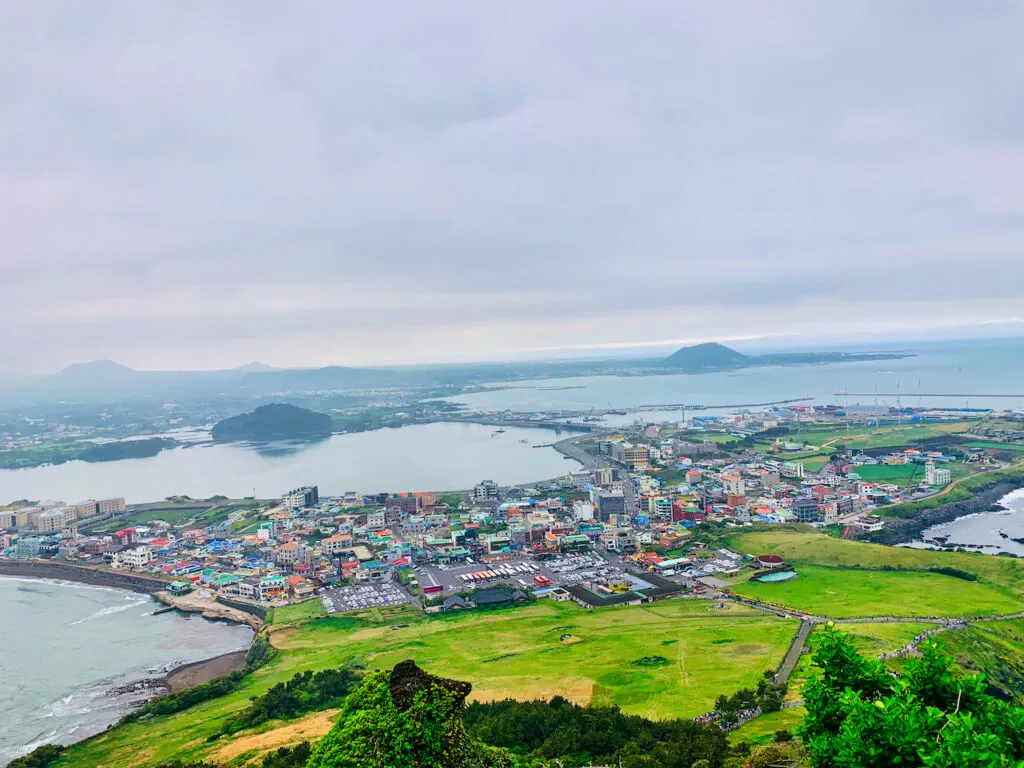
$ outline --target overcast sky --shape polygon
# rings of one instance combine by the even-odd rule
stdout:
[[[517,358],[608,350],[640,343],[712,340],[868,340],[1024,333],[1024,4],[1017,2],[729,2],[552,0],[510,2],[162,2],[9,0],[0,14],[0,371],[48,371],[76,361],[108,357],[139,368],[222,368],[258,359],[273,365],[365,364]]]

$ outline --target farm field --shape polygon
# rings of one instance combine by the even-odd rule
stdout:
[[[155,765],[171,759],[194,760],[212,756],[229,745],[229,741],[205,742],[231,714],[248,705],[249,699],[300,671],[325,669],[361,659],[369,668],[387,668],[409,657],[432,673],[472,682],[476,699],[564,697],[580,702],[616,704],[626,711],[656,719],[698,715],[711,709],[716,696],[755,685],[764,669],[778,666],[792,639],[798,624],[737,605],[718,610],[709,601],[675,600],[650,605],[587,611],[573,604],[546,601],[521,608],[447,615],[426,619],[409,608],[372,616],[315,618],[317,612],[303,605],[276,610],[270,638],[280,652],[270,663],[255,672],[233,693],[178,714],[120,727],[68,750],[57,766],[121,768]],[[657,666],[634,665],[636,659],[659,656],[665,661]]]

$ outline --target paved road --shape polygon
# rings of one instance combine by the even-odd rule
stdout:
[[[579,462],[583,465],[582,469],[587,470],[594,470],[609,463],[604,457],[597,457],[588,453],[574,443],[582,438],[579,434],[558,442],[553,445],[554,450]],[[591,438],[597,436],[601,433],[594,432],[586,436]]]
[[[811,622],[803,620],[791,646],[778,670],[776,675],[778,682],[787,682],[793,671],[803,651],[812,628]]]

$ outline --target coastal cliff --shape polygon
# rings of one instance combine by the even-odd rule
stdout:
[[[935,525],[946,523],[971,514],[1001,509],[998,503],[1004,496],[1022,487],[1022,481],[1003,480],[976,491],[969,498],[922,511],[914,517],[905,519],[887,518],[885,529],[862,537],[877,543],[895,545],[920,538],[923,531]]]

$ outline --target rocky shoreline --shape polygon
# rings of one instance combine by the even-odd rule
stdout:
[[[1024,487],[1020,481],[1007,480],[998,482],[976,493],[967,499],[925,510],[913,518],[901,519],[887,519],[886,528],[867,537],[870,541],[888,545],[896,545],[920,539],[926,529],[939,524],[949,523],[959,518],[976,513],[1002,510],[1000,500],[1010,493]]]

